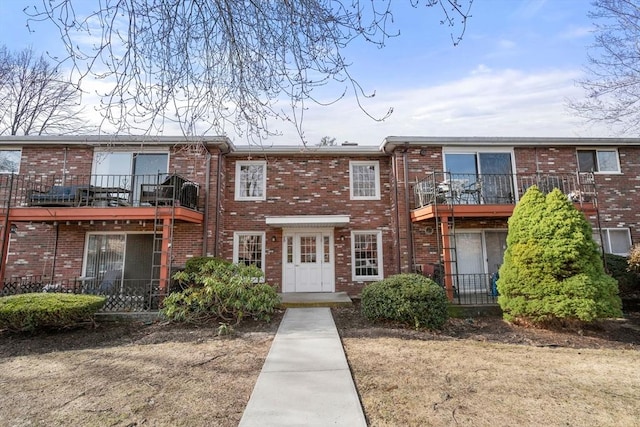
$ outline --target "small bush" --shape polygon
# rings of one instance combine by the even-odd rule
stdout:
[[[612,254],[605,254],[606,266],[609,274],[618,281],[619,293],[620,297],[627,298],[640,297],[640,274],[634,270],[630,270],[630,264],[626,257]]]
[[[162,312],[169,320],[174,321],[192,323],[202,323],[215,321],[236,324],[246,317],[268,321],[280,303],[277,293],[273,287],[265,283],[260,283],[263,277],[262,271],[254,266],[237,265],[217,260],[210,260],[200,265],[199,271],[191,276],[194,285],[181,292],[170,294],[164,301]]]
[[[186,261],[184,270],[175,273],[172,278],[173,278],[175,282],[174,291],[181,291],[189,287],[202,285],[197,280],[198,275],[205,269],[210,270],[215,269],[218,265],[222,265],[226,267],[232,265],[231,262],[221,259],[213,257],[202,257],[193,257]]]
[[[74,327],[87,322],[93,322],[94,315],[104,304],[106,300],[104,297],[89,295],[81,295],[58,293],[29,293],[0,298],[0,328],[14,332],[32,332],[38,329],[62,329]]]
[[[435,329],[442,327],[447,320],[448,314],[448,301],[444,289],[429,278],[416,274],[399,274],[369,285],[362,290],[361,303],[362,314],[370,320],[391,320],[409,324],[417,328],[421,327]]]

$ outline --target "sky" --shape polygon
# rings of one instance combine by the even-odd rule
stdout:
[[[575,82],[584,76],[588,48],[593,42],[592,23],[587,14],[591,6],[589,0],[475,0],[463,40],[454,47],[450,33],[458,30],[440,24],[441,12],[436,8],[411,8],[406,0],[393,0],[394,21],[392,27],[400,32],[400,36],[388,39],[383,50],[363,42],[350,45],[344,54],[352,65],[350,71],[368,93],[375,93],[374,97],[361,100],[367,111],[375,117],[382,117],[391,107],[394,113],[382,122],[372,120],[360,110],[354,98],[349,96],[329,106],[307,105],[303,126],[307,142],[314,145],[324,136],[335,138],[338,143],[347,141],[361,145],[380,145],[386,136],[404,136],[595,137],[618,136],[605,125],[585,123],[567,108],[567,100],[583,98],[584,92]],[[0,0],[0,41],[13,51],[30,46],[37,51],[57,52],[62,48],[58,33],[47,22],[31,24],[32,32],[27,31],[24,9],[40,0]],[[266,140],[263,144],[296,145],[301,141],[294,128],[286,124],[274,122],[270,126],[283,134]],[[342,85],[323,89],[327,102],[343,91]],[[246,143],[243,137],[228,134],[237,146]],[[91,97],[83,97],[91,121]],[[164,135],[180,134],[170,128],[165,130]]]

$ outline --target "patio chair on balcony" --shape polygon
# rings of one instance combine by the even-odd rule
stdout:
[[[140,203],[143,204],[147,203],[156,206],[184,206],[193,209],[197,208],[198,188],[196,184],[187,180],[179,175],[169,175],[161,184],[141,184]]]

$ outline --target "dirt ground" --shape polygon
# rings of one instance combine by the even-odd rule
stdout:
[[[357,307],[332,309],[368,419],[373,426],[417,425],[632,425],[640,418],[640,407],[637,402],[640,379],[640,314],[633,314],[625,321],[611,321],[579,331],[546,331],[511,326],[496,318],[452,319],[441,332],[414,331],[391,324],[377,326],[361,318]],[[237,426],[281,319],[282,312],[269,324],[244,322],[231,337],[218,337],[216,327],[185,327],[156,323],[102,323],[95,329],[83,329],[29,336],[0,334],[0,426],[110,425],[115,426]]]

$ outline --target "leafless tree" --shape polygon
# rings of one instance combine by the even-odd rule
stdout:
[[[344,48],[355,40],[362,39],[382,47],[389,38],[399,34],[389,29],[392,21],[391,0],[126,0],[103,0],[95,6],[87,6],[80,0],[42,1],[42,7],[28,9],[31,28],[34,21],[47,20],[57,25],[77,78],[96,77],[111,85],[111,89],[101,92],[103,120],[117,128],[119,132],[137,130],[149,133],[162,130],[167,121],[176,121],[187,135],[202,134],[212,130],[222,133],[230,125],[239,133],[255,138],[278,133],[267,126],[268,119],[277,118],[294,124],[303,139],[302,125],[306,102],[334,103],[351,91],[363,110],[361,100],[374,94],[365,91],[350,73],[350,65],[343,55]],[[440,8],[441,23],[452,27],[452,41],[457,44],[464,33],[473,0],[409,0],[409,5]],[[334,82],[341,85],[330,102],[323,101],[318,89]],[[80,12],[82,7],[94,7],[90,13]]]
[[[333,146],[337,145],[335,137],[325,136],[323,136],[320,141],[317,145],[320,146]]]
[[[592,121],[598,121],[610,124],[621,134],[636,133],[640,130],[640,5],[637,0],[594,0],[593,5],[594,9],[589,15],[595,22],[595,42],[589,52],[587,72],[589,76],[578,83],[587,91],[585,100],[572,101],[570,105],[578,114]]]
[[[17,52],[10,52],[4,45],[0,50],[0,135],[31,135],[54,134],[60,135],[84,133],[91,131],[81,116],[79,105],[81,95],[77,87],[63,77],[62,73],[41,55],[38,58],[30,48]]]

